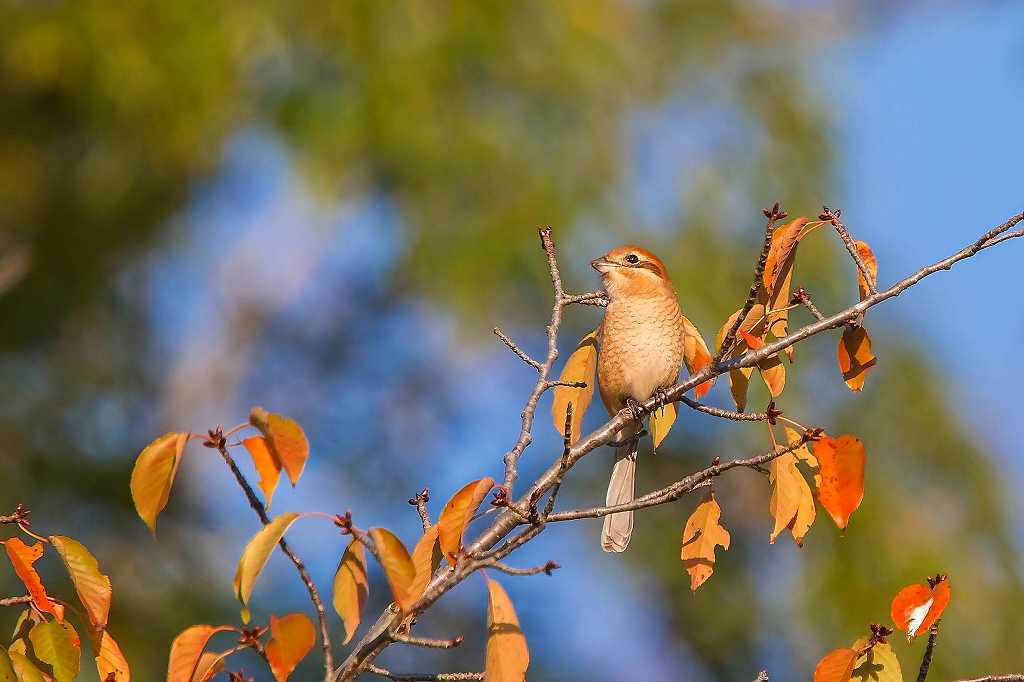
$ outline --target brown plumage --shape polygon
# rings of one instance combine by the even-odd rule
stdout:
[[[626,406],[628,401],[644,402],[658,391],[677,382],[684,354],[684,320],[672,284],[662,261],[648,250],[635,246],[621,246],[593,261],[592,266],[600,272],[609,301],[600,330],[597,372],[601,397],[609,414],[614,414]],[[633,499],[637,445],[629,442],[638,430],[639,426],[629,426],[618,434],[618,440],[627,442],[617,448],[616,458],[605,502],[610,505],[627,503]],[[629,511],[605,516],[601,547],[606,551],[622,552],[628,544],[633,526],[633,513]]]

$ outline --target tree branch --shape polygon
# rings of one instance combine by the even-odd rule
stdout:
[[[0,606],[10,606],[14,605],[27,604],[32,602],[32,598],[31,595],[23,595],[25,596],[9,597],[0,599]]]
[[[484,680],[484,673],[461,672],[430,674],[409,674],[401,675],[392,673],[386,669],[373,665],[367,666],[367,671],[397,682],[443,682],[473,680]]]
[[[840,237],[863,279],[870,294],[877,294],[877,289],[874,280],[862,258],[852,237],[847,229],[840,219],[841,211],[837,209],[833,210],[823,205],[823,211],[819,218],[830,222]]]
[[[937,619],[930,629],[929,636],[927,643],[926,649],[923,656],[916,682],[925,682],[928,674],[933,655],[934,649],[936,642],[941,619]]]
[[[746,413],[733,411],[706,405],[684,395],[680,397],[680,401],[695,410],[701,412],[714,416],[735,421],[763,421],[768,420],[768,412]]]
[[[531,357],[509,338],[499,327],[495,327],[492,332],[515,354],[525,363],[539,371],[542,369],[542,365]]]
[[[461,635],[450,639],[444,640],[410,636],[408,635],[395,635],[393,640],[397,643],[402,643],[410,645],[431,648],[448,649],[458,647],[462,643],[464,639]]]
[[[432,526],[426,505],[429,500],[429,488],[425,487],[413,497],[408,500],[409,504],[415,506],[419,515],[424,533],[428,532]]]
[[[608,303],[607,293],[602,290],[590,292],[578,295],[563,295],[562,300],[563,305],[575,304],[590,305],[601,307],[606,307]]]
[[[554,562],[549,560],[545,564],[529,568],[517,568],[509,566],[494,559],[490,559],[485,561],[479,562],[479,568],[493,568],[508,575],[519,576],[529,576],[543,573],[550,576],[554,570],[558,570],[561,566]]]

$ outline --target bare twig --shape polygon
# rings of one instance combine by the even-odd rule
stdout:
[[[0,599],[0,606],[10,606],[14,605],[27,604],[32,602],[32,598],[31,595],[23,595],[25,596],[9,597]]]
[[[462,643],[464,639],[461,635],[453,638],[444,640],[396,634],[393,638],[396,643],[402,643],[415,646],[430,648],[449,649],[457,647]]]
[[[553,484],[543,511],[540,518],[541,522],[546,521],[553,509],[565,473],[567,469],[567,460],[571,447],[572,423],[574,408],[574,404],[570,402],[567,406],[565,420],[563,428],[563,452],[560,461],[560,473]]]
[[[934,649],[936,642],[941,618],[931,626],[927,643],[926,649],[923,656],[916,682],[925,682],[928,674],[933,655]]]
[[[397,682],[446,682],[470,680],[484,680],[484,673],[463,672],[428,674],[395,674],[386,669],[373,665],[367,666],[367,671]]]
[[[801,304],[819,321],[825,318],[824,316],[813,302],[809,294],[801,285],[794,293],[791,300],[795,304]]]
[[[769,682],[769,676],[767,670],[761,670],[758,674],[754,681],[755,682]]]
[[[425,487],[413,497],[408,500],[409,504],[415,506],[419,515],[424,533],[430,530],[431,523],[428,511],[426,505],[429,500],[429,488]]]
[[[563,305],[575,304],[590,305],[601,307],[606,307],[608,303],[607,293],[603,291],[595,291],[577,295],[563,295],[562,300]]]
[[[29,517],[30,515],[30,510],[21,503],[18,503],[13,513],[9,515],[0,515],[0,524],[16,524],[20,526],[26,526],[30,525]]]
[[[768,415],[766,412],[750,413],[743,413],[724,409],[706,405],[690,398],[684,395],[680,397],[680,401],[697,411],[721,418],[738,421],[764,421],[768,419]]]
[[[524,362],[530,366],[540,371],[543,366],[531,357],[516,344],[499,328],[495,327],[492,332],[515,354]]]
[[[1005,674],[1001,675],[994,675],[965,679],[952,680],[951,682],[1024,682],[1024,674]]]
[[[874,280],[860,255],[854,240],[845,226],[840,219],[841,212],[838,208],[834,210],[824,205],[823,210],[818,219],[830,222],[843,242],[846,248],[859,271],[871,295],[877,294],[877,289]]]
[[[479,568],[491,568],[510,575],[519,576],[529,576],[543,573],[550,576],[554,570],[560,569],[560,565],[550,560],[543,565],[527,568],[518,568],[512,567],[493,559],[479,562]]]
[[[560,386],[574,388],[587,388],[588,384],[583,381],[573,381],[552,380],[545,382],[545,390],[555,387]]]

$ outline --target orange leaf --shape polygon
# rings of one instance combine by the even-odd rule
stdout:
[[[411,558],[415,571],[415,579],[411,591],[417,600],[422,595],[433,574],[440,563],[441,554],[439,540],[439,526],[435,524],[425,532],[416,545],[412,553]]]
[[[259,478],[258,485],[264,493],[266,500],[266,509],[270,508],[272,498],[278,484],[282,465],[276,460],[269,447],[266,439],[261,436],[253,436],[245,439],[242,442],[252,459]]]
[[[583,337],[566,362],[559,380],[566,382],[586,382],[586,388],[575,388],[561,385],[555,387],[551,414],[556,431],[561,435],[564,431],[568,405],[574,405],[570,430],[572,443],[579,439],[584,415],[593,397],[597,360],[597,337],[599,329],[595,329]]]
[[[304,432],[300,425],[289,417],[274,413],[270,413],[260,407],[253,407],[250,414],[250,423],[262,433],[273,457],[285,470],[292,485],[296,485],[302,473],[309,455],[309,444]]]
[[[866,456],[863,442],[849,434],[835,438],[824,436],[814,444],[813,448],[819,464],[818,498],[840,529],[846,529],[850,515],[858,508],[863,498],[864,490],[864,469]]]
[[[837,355],[838,365],[847,386],[854,391],[861,391],[869,371],[876,365],[876,358],[871,349],[871,341],[866,329],[862,324],[855,327],[846,326],[844,330],[837,349]]]
[[[801,236],[801,230],[808,221],[807,217],[799,217],[778,227],[773,231],[771,243],[764,270],[762,284],[767,292],[772,293],[780,281],[785,277],[787,262],[791,261]]]
[[[43,553],[43,546],[41,542],[37,542],[30,546],[26,545],[20,538],[13,537],[3,542],[10,561],[17,575],[21,580],[32,598],[32,603],[38,610],[53,614],[59,621],[63,621],[64,607],[53,602],[47,594],[39,576],[33,565]]]
[[[867,269],[870,276],[872,285],[877,284],[877,261],[870,247],[863,240],[855,242],[859,254]],[[870,295],[870,294],[863,275],[862,275],[858,267],[858,282],[859,294],[862,301]]]
[[[775,522],[770,537],[770,542],[774,543],[780,533],[788,528],[798,545],[802,545],[803,539],[813,523],[816,514],[813,495],[809,486],[796,465],[796,456],[791,452],[776,458],[769,463],[769,472],[771,485],[770,512]]]
[[[381,563],[396,602],[403,612],[408,613],[418,597],[413,594],[413,585],[415,584],[416,572],[407,550],[400,540],[386,528],[371,528],[369,533],[375,545]]]
[[[530,659],[528,647],[513,605],[503,587],[495,580],[487,579],[488,595],[489,595],[485,673],[484,682],[524,682]]]
[[[225,661],[228,656],[234,650],[229,650],[219,654],[211,652],[203,652],[200,658],[194,674],[192,678],[192,682],[208,682],[223,670],[225,666]]]
[[[727,550],[730,545],[730,534],[719,522],[721,511],[713,491],[709,491],[707,497],[698,505],[685,524],[682,539],[681,557],[691,578],[691,590],[695,590],[711,576],[715,559],[715,548],[719,545]]]
[[[744,339],[750,349],[755,350],[762,348],[765,344],[763,340],[750,334],[750,333],[741,328],[739,331],[740,336]]]
[[[270,617],[271,640],[267,643],[265,650],[269,664],[277,682],[285,682],[295,668],[312,648],[315,642],[315,629],[310,619],[304,613],[293,613],[279,619],[272,615]]]
[[[130,671],[128,662],[114,639],[104,630],[101,634],[101,639],[95,658],[99,679],[105,682],[109,680],[113,682],[130,682]]]
[[[939,576],[940,580],[933,588],[923,584],[912,584],[902,589],[895,597],[891,605],[891,616],[894,623],[900,630],[906,632],[909,640],[928,631],[935,621],[940,618],[950,599],[950,589],[948,580],[943,576]]]
[[[820,660],[814,671],[813,682],[849,682],[853,671],[858,652],[851,648],[836,648]]]
[[[101,630],[106,626],[112,593],[110,580],[108,576],[101,573],[96,559],[84,545],[71,538],[63,536],[50,536],[50,541],[63,560],[72,580],[80,600],[87,611],[91,625],[96,629]]]
[[[368,597],[369,585],[366,570],[365,552],[361,542],[353,537],[347,547],[340,562],[333,581],[333,606],[343,621],[346,636],[342,644],[347,644],[352,638],[361,620],[361,611]]]
[[[154,440],[142,451],[136,460],[131,476],[130,487],[132,498],[138,514],[155,535],[156,521],[159,514],[166,506],[169,496],[189,435],[188,433],[175,432],[166,434]]]
[[[683,358],[689,375],[693,376],[699,372],[711,362],[712,356],[700,332],[686,317],[682,316],[682,320],[684,339],[684,353]],[[710,379],[696,386],[695,396],[698,400],[710,390],[714,383],[714,379]]]
[[[216,633],[234,630],[228,626],[195,625],[188,628],[179,634],[172,643],[169,658],[167,682],[190,682],[199,663],[201,655],[210,638]]]
[[[438,523],[439,540],[442,550],[451,564],[455,564],[455,558],[462,546],[463,537],[466,527],[482,501],[494,485],[492,477],[486,477],[467,484],[450,499],[441,512]]]

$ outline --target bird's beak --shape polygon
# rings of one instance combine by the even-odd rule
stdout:
[[[604,273],[616,265],[604,257],[600,257],[591,261],[591,266],[599,272]]]

